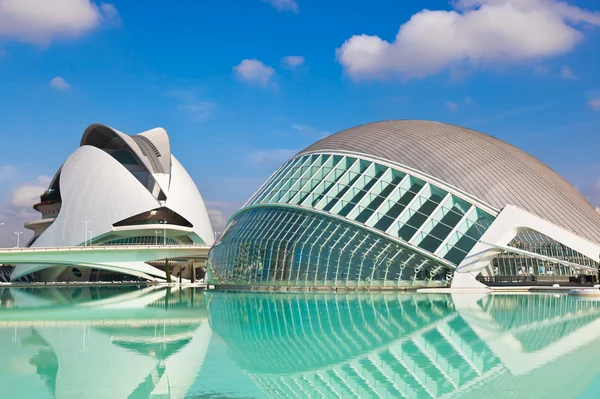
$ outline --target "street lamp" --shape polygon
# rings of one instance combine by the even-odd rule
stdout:
[[[94,231],[93,228],[92,230],[88,230],[88,236],[89,246],[92,246],[92,239]]]
[[[166,245],[166,227],[167,221],[165,218],[165,220],[158,222],[162,224],[163,224],[163,245]]]
[[[13,233],[15,234],[17,238],[16,239],[16,247],[19,248],[20,246],[20,235],[24,233],[20,231],[16,231],[16,232]]]
[[[83,226],[84,232],[84,246],[87,246],[87,238],[88,226],[89,220],[85,219],[87,220],[82,220],[81,222]]]

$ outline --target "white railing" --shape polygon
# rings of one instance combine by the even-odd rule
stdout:
[[[142,249],[147,250],[168,249],[179,250],[177,249],[188,250],[193,249],[202,250],[206,250],[210,249],[211,245],[157,245],[135,244],[129,245],[99,246],[74,246],[52,247],[22,247],[0,248],[0,252],[38,252],[61,251],[90,251],[121,250],[140,250]]]

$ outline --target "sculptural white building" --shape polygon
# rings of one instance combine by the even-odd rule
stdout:
[[[83,134],[80,147],[68,158],[55,175],[48,189],[33,207],[43,215],[41,219],[26,223],[25,227],[34,231],[34,236],[28,245],[34,247],[75,246],[80,245],[133,245],[137,244],[156,245],[214,244],[214,235],[203,200],[193,180],[171,152],[169,137],[164,129],[157,128],[130,136],[104,125],[95,124],[88,127]],[[64,273],[69,273],[69,279],[89,279],[90,269],[67,268],[48,265],[18,265],[13,273],[13,278],[18,278],[36,271],[40,279],[50,281],[65,278]],[[161,278],[165,276],[163,271],[140,262],[145,274]]]

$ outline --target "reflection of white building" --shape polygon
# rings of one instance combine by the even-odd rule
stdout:
[[[168,135],[164,129],[157,128],[130,136],[104,125],[94,124],[86,129],[81,140],[81,145],[65,162],[55,175],[47,191],[41,195],[40,202],[33,207],[43,215],[41,219],[26,223],[25,227],[34,231],[34,236],[29,245],[36,247],[90,245],[112,245],[213,244],[214,236],[203,200],[194,182],[180,163],[172,154]],[[14,270],[13,278],[42,270],[39,277],[44,280],[69,279],[88,279],[90,271],[45,265],[21,265]],[[164,273],[156,268],[153,276],[164,277]]]
[[[93,297],[106,291],[89,288],[22,292],[12,289],[11,300],[17,309],[3,309],[0,313],[0,338],[3,363],[0,367],[0,398],[28,397],[35,398],[125,398],[136,399],[159,398],[183,399],[195,382],[203,366],[212,334],[207,320],[201,293],[193,297],[192,290],[177,291],[149,288],[89,301]],[[74,300],[72,294],[77,299],[82,297],[88,299],[76,305],[69,304]]]

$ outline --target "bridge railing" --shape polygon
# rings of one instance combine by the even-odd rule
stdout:
[[[0,248],[0,252],[33,252],[56,251],[64,250],[75,251],[85,251],[108,250],[121,250],[126,249],[135,250],[146,249],[150,250],[163,249],[209,249],[211,245],[158,245],[136,244],[132,244],[130,245],[98,246],[67,246],[45,247],[22,247]]]

